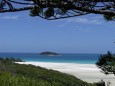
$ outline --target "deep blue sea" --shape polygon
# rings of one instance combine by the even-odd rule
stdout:
[[[74,63],[89,64],[95,64],[97,61],[100,55],[101,54],[75,54],[65,53],[61,54],[58,56],[47,56],[39,55],[39,53],[0,53],[0,57],[6,58],[7,57],[19,58],[25,61],[31,61],[29,62],[33,61],[38,62],[36,61],[41,62],[54,62],[69,63]]]

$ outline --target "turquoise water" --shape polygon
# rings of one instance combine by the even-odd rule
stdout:
[[[61,54],[58,56],[47,56],[39,55],[39,53],[0,53],[0,57],[4,57],[4,58],[8,57],[19,58],[25,61],[29,61],[32,62],[30,61],[41,62],[54,62],[69,63],[74,63],[89,64],[95,64],[97,61],[100,55],[101,54],[71,54],[67,53]]]

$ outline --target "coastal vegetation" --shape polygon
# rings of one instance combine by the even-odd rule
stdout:
[[[0,86],[99,86],[95,84],[91,84],[83,81],[71,75],[70,75],[56,71],[52,70],[50,70],[37,66],[30,65],[20,64],[16,64],[15,61],[23,61],[19,59],[9,58],[0,58]]]
[[[115,76],[115,54],[113,54],[110,52],[106,53],[108,54],[100,55],[98,62],[96,63],[97,67],[99,67],[102,71],[103,73],[108,74],[114,74]]]

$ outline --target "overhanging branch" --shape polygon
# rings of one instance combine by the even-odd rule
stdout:
[[[115,16],[115,1],[113,0],[60,0],[62,1],[58,0],[37,0],[36,2],[32,0],[17,1],[13,0],[2,0],[0,3],[0,13],[12,12],[16,12],[21,11],[31,10],[32,13],[34,13],[34,16],[39,16],[45,19],[57,19],[71,17],[85,15],[91,13],[95,14],[99,14]],[[12,10],[9,5],[9,3],[13,8]],[[17,5],[22,5],[17,7],[16,7]],[[24,6],[27,5],[26,7]],[[51,12],[48,12],[49,11]],[[50,14],[47,14],[48,13]]]
[[[14,9],[10,10],[11,9],[1,10],[0,9],[0,13],[13,12],[23,11],[30,10],[34,7],[29,6],[31,7],[26,7]]]

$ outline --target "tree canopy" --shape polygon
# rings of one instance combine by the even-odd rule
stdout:
[[[0,0],[0,13],[11,12],[23,11],[28,10],[30,11],[30,15],[33,16],[38,16],[42,18],[50,20],[55,19],[66,18],[71,17],[84,15],[92,13],[95,14],[102,14],[106,20],[114,20],[115,18],[115,1],[113,0],[18,0],[20,1],[14,0]]]
[[[108,54],[100,55],[100,57],[97,63],[96,64],[102,71],[103,73],[108,74],[114,74],[115,76],[115,55],[110,52],[106,53]]]

